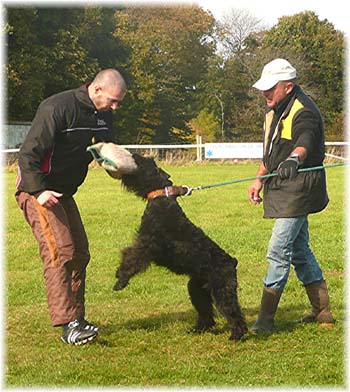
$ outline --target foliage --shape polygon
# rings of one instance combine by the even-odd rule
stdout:
[[[219,136],[220,125],[215,118],[214,114],[211,111],[210,113],[206,110],[202,110],[195,119],[194,118],[187,122],[187,126],[191,129],[194,134],[197,135],[202,136],[203,143],[209,142],[213,142],[217,140]]]
[[[218,31],[218,35],[220,38],[220,42],[222,45],[223,57],[230,57],[234,55],[240,55],[248,45],[248,37],[253,33],[263,30],[264,28],[261,21],[255,17],[248,11],[244,9],[233,9],[224,16],[222,22],[218,22],[219,27]]]
[[[196,136],[195,132],[192,131],[190,127],[187,127],[183,129],[182,129],[174,127],[171,130],[171,140],[175,143],[181,144],[182,143],[190,143],[194,144],[196,141]]]
[[[8,39],[7,62],[6,66],[7,78],[7,91],[8,95],[7,100],[8,118],[11,120],[25,120],[27,113],[32,114],[36,109],[37,103],[43,98],[45,87],[45,80],[44,71],[46,63],[45,60],[45,50],[40,50],[37,33],[33,27],[38,22],[38,13],[36,9],[32,8],[22,8],[19,13],[17,9],[9,9],[7,14],[8,18],[6,31]]]
[[[127,47],[130,55],[125,65],[132,77],[129,93],[131,97],[131,115],[134,120],[132,125],[136,138],[132,141],[140,143],[151,142],[170,142],[172,128],[181,128],[192,113],[188,110],[195,100],[196,85],[205,78],[207,60],[213,53],[214,47],[205,37],[210,35],[214,21],[212,17],[196,6],[176,6],[172,7],[130,7],[116,14],[117,25],[114,35]]]
[[[317,102],[324,119],[327,131],[327,136],[334,136],[332,131],[338,131],[337,122],[342,120],[344,104],[344,79],[343,70],[345,55],[345,45],[344,38],[341,32],[335,30],[333,25],[326,20],[320,21],[315,12],[307,11],[291,16],[279,18],[279,23],[268,32],[263,42],[263,48],[272,49],[279,49],[281,54],[290,58],[295,65],[300,76],[300,82]]]
[[[114,60],[99,59],[99,56],[105,54],[117,56],[118,41],[110,41],[104,27],[108,25],[108,11],[98,8],[25,8],[7,7],[7,65],[8,87],[8,118],[13,121],[26,120],[31,120],[40,101],[46,97],[60,91],[76,87],[90,80],[98,72],[100,65],[107,66],[115,65]],[[100,39],[97,46],[92,36]]]
[[[49,388],[158,387],[248,388],[277,387],[296,389],[311,388],[344,388],[346,381],[344,366],[346,359],[344,347],[345,342],[344,263],[345,245],[344,198],[340,191],[344,185],[344,168],[334,168],[327,171],[328,187],[331,203],[324,212],[310,216],[311,245],[322,266],[328,284],[332,311],[337,321],[333,329],[328,330],[316,325],[300,325],[294,321],[311,309],[304,289],[291,272],[276,315],[276,331],[271,336],[259,337],[248,334],[243,342],[228,341],[229,333],[225,320],[220,316],[214,331],[198,335],[189,332],[195,321],[195,314],[187,293],[187,277],[176,275],[162,268],[153,266],[143,274],[134,278],[126,289],[117,293],[112,291],[115,271],[119,263],[121,249],[130,244],[144,209],[144,202],[122,189],[119,182],[112,179],[101,169],[90,170],[87,180],[76,196],[90,242],[91,260],[87,272],[87,317],[101,327],[96,343],[80,347],[69,347],[59,340],[61,330],[50,326],[43,282],[42,269],[35,240],[13,196],[16,173],[6,172],[6,210],[5,266],[6,313],[4,317],[4,388]],[[224,249],[238,259],[239,298],[249,326],[256,320],[259,308],[263,277],[266,271],[266,250],[273,221],[263,220],[261,207],[251,206],[246,197],[249,182],[234,185],[193,192],[192,196],[180,200],[184,212]],[[257,164],[212,164],[164,167],[176,184],[203,185],[240,178],[251,177],[256,172]]]
[[[326,20],[320,20],[314,12],[308,11],[280,18],[276,25],[267,30],[253,15],[238,9],[230,11],[221,21],[216,21],[212,14],[195,5],[99,7],[95,6],[63,8],[43,7],[20,7],[7,5],[6,37],[7,113],[10,121],[31,120],[41,100],[58,91],[73,88],[90,81],[100,68],[117,67],[125,76],[129,89],[122,106],[116,113],[117,143],[183,143],[192,138],[185,124],[203,113],[212,113],[221,130],[213,139],[219,141],[260,141],[264,100],[251,86],[258,78],[264,65],[275,57],[288,58],[298,70],[300,84],[317,102],[325,121],[327,141],[344,139],[344,79],[345,41],[343,33],[338,31]]]

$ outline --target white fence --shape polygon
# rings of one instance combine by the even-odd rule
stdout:
[[[185,158],[200,161],[203,159],[260,159],[262,156],[262,143],[202,143],[201,136],[197,136],[195,144],[171,145],[122,145],[128,149],[138,151],[152,155],[161,160],[164,159]],[[4,144],[1,151],[11,156],[15,159],[20,146],[31,126],[31,122],[15,122],[17,123],[4,124],[3,127]],[[345,159],[348,155],[349,142],[326,142],[327,156],[335,155],[335,157]]]
[[[165,159],[169,156],[168,152],[174,155],[184,154],[188,151],[194,150],[191,156],[198,161],[205,159],[260,159],[262,156],[262,143],[206,143],[202,144],[165,145],[120,145],[123,147],[130,150],[142,151],[144,153],[155,156],[160,159]],[[347,160],[350,142],[326,142],[327,156],[343,160]],[[5,149],[1,151],[4,153],[16,154],[19,150],[18,147],[14,149]],[[332,152],[332,150],[335,150],[335,154],[328,152]]]

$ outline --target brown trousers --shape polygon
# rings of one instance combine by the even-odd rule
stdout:
[[[47,208],[40,205],[34,196],[24,192],[16,194],[17,203],[23,211],[26,220],[31,228],[39,246],[39,251],[43,264],[47,298],[51,322],[54,327],[85,316],[85,286],[86,268],[90,259],[88,240],[78,209],[73,197],[62,197],[57,205]]]

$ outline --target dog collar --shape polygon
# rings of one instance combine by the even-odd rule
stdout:
[[[151,200],[156,198],[159,197],[165,197],[176,196],[174,197],[183,196],[187,196],[191,194],[192,189],[185,185],[181,186],[171,186],[149,192],[147,195],[147,200]]]

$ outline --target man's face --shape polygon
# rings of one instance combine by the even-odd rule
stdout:
[[[293,89],[293,83],[287,81],[287,82],[283,81],[279,81],[275,86],[268,90],[262,91],[262,95],[265,97],[267,106],[271,108],[275,108]]]
[[[101,111],[116,110],[125,96],[125,92],[122,91],[119,87],[111,88],[100,86],[96,86],[93,91],[91,98],[97,110]]]

